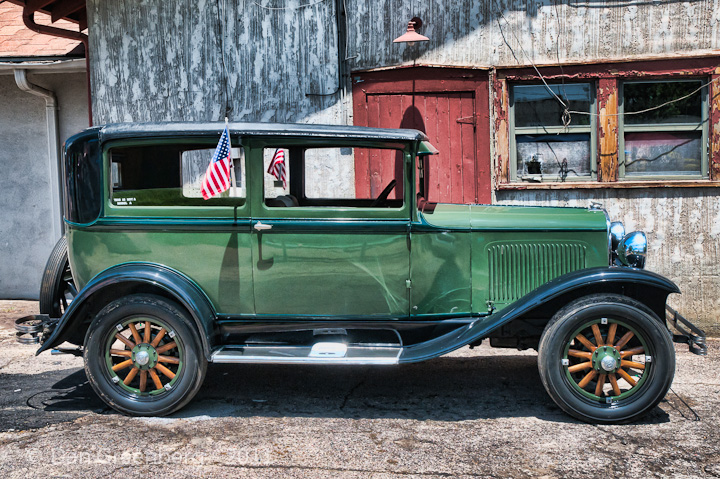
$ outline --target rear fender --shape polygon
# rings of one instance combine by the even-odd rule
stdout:
[[[451,332],[423,343],[407,347],[399,358],[399,362],[417,362],[443,355],[488,336],[492,332],[515,319],[520,318],[543,306],[567,296],[574,298],[576,293],[588,290],[592,293],[615,291],[619,288],[640,287],[644,290],[652,293],[650,298],[635,298],[655,311],[658,303],[662,302],[662,311],[659,317],[664,318],[664,307],[668,294],[681,292],[678,287],[671,281],[655,273],[639,269],[620,267],[600,267],[581,270],[556,278],[511,304],[499,312],[487,316],[475,318],[475,320]]]
[[[51,333],[44,341],[37,354],[56,346],[77,334],[79,328],[84,328],[88,319],[88,306],[94,298],[102,297],[104,303],[99,308],[125,294],[118,291],[128,291],[122,286],[131,286],[138,291],[149,292],[157,291],[177,302],[188,311],[197,328],[205,355],[209,360],[211,347],[210,342],[215,334],[215,322],[216,314],[210,301],[200,288],[189,278],[175,270],[159,264],[138,262],[116,265],[98,274],[83,288],[72,302]]]

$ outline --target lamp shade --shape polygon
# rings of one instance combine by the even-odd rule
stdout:
[[[416,42],[423,41],[429,41],[429,38],[420,34],[416,32],[414,27],[416,22],[411,20],[408,24],[407,30],[404,34],[397,38],[392,41],[395,43],[407,43],[412,44]]]

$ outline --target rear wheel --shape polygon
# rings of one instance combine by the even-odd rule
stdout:
[[[541,379],[549,395],[564,411],[581,420],[596,423],[620,423],[635,420],[656,406],[665,395],[671,385],[675,368],[674,348],[669,332],[649,309],[640,303],[624,296],[604,294],[588,296],[574,301],[558,312],[547,326],[540,341],[538,362]]]
[[[68,249],[67,240],[64,235],[56,244],[51,253],[46,264],[42,277],[39,301],[40,314],[45,314],[53,318],[57,318],[61,317],[77,294],[77,290],[73,278],[68,259]]]
[[[186,312],[176,304],[163,298],[149,295],[133,295],[116,300],[108,305],[98,314],[89,328],[85,343],[85,367],[88,378],[95,391],[108,405],[125,414],[147,416],[160,416],[169,414],[181,408],[191,400],[202,385],[207,365],[196,330]]]

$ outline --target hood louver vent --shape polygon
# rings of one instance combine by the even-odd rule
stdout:
[[[563,242],[542,243],[534,242],[511,242],[513,243],[492,244],[488,248],[489,280],[489,299],[496,303],[510,303],[557,277],[586,267],[586,247],[583,243]]]

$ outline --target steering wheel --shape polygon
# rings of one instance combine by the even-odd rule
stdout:
[[[383,190],[377,198],[373,202],[370,207],[375,207],[385,203],[388,197],[392,191],[395,187],[397,183],[396,179],[393,179]]]

